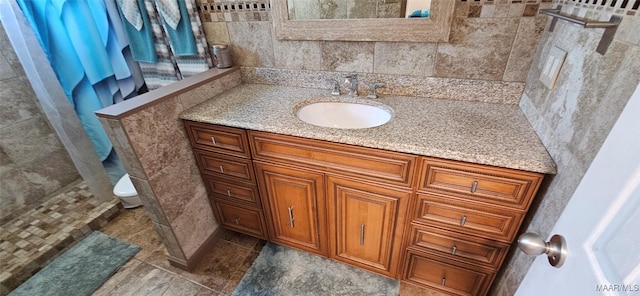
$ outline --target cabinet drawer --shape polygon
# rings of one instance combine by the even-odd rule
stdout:
[[[406,154],[328,142],[308,139],[300,139],[295,137],[250,131],[249,136],[252,152],[255,159],[287,161],[319,167],[327,172],[337,172],[349,174],[360,178],[389,183],[407,187],[412,186],[415,165],[417,157]]]
[[[197,161],[200,168],[203,173],[219,176],[237,178],[244,181],[255,183],[254,173],[252,163],[250,159],[246,159],[228,156],[203,150],[194,149]]]
[[[473,164],[467,164],[453,161],[439,160],[423,157],[421,164],[421,168],[419,190],[450,192],[465,195],[474,200],[512,207],[523,210],[527,209],[544,175],[540,174]]]
[[[184,121],[186,129],[193,147],[216,152],[230,154],[236,156],[248,158],[250,155],[246,132],[241,129],[232,128],[188,121]]]
[[[486,295],[489,287],[495,275],[493,272],[465,268],[438,261],[431,258],[426,255],[408,251],[403,277],[403,281],[418,285],[426,288],[438,290],[449,294],[458,295]]]
[[[254,207],[261,208],[261,203],[257,186],[247,183],[237,182],[233,182],[229,180],[222,179],[207,175],[204,175],[205,180],[205,184],[210,195],[216,199],[226,200],[230,202],[243,202]]]
[[[453,202],[445,197],[441,197],[434,194],[418,194],[418,200],[417,213],[415,217],[415,222],[446,228],[457,232],[495,239],[505,242],[511,242],[523,218],[523,214],[519,212],[514,212],[502,209],[485,206],[481,207],[459,202]]]
[[[213,203],[219,217],[220,223],[229,229],[247,234],[256,237],[267,240],[268,238],[264,216],[262,211],[258,209],[251,209],[228,204],[223,202],[215,201]]]
[[[508,250],[510,245],[485,239],[453,233],[432,227],[412,225],[411,229],[410,248],[415,248],[420,250],[433,252],[442,258],[444,258],[483,266],[497,270],[500,266]]]

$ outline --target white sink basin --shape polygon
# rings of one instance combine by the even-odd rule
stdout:
[[[365,104],[338,102],[317,102],[301,107],[297,112],[297,117],[303,121],[317,126],[344,129],[355,129],[376,127],[386,123],[392,118],[392,111],[387,108]]]

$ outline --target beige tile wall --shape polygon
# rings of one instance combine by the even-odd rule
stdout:
[[[216,80],[210,81],[187,91],[176,90],[178,94],[164,99],[160,102],[145,105],[121,117],[109,118],[99,114],[100,119],[116,150],[129,174],[147,213],[152,221],[155,229],[160,235],[172,261],[184,265],[213,233],[218,227],[208,200],[207,194],[189,144],[189,140],[182,122],[178,117],[182,111],[241,83],[240,71],[236,71]],[[187,86],[194,77],[190,77],[180,82]],[[164,89],[160,89],[146,94],[145,97],[154,97],[155,93]]]
[[[0,226],[38,206],[53,196],[55,192],[81,178],[67,151],[45,115],[20,62],[5,32],[4,27],[0,23]]]
[[[527,78],[524,93],[520,102],[520,106],[556,163],[558,174],[548,178],[527,219],[528,224],[523,227],[526,231],[538,233],[543,237],[547,237],[561,214],[605,139],[640,80],[640,26],[640,17],[618,8],[596,6],[569,0],[557,3],[564,5],[563,12],[588,16],[592,19],[609,19],[607,12],[622,12],[623,18],[615,39],[605,55],[594,52],[602,33],[598,30],[586,29],[560,21],[553,33],[545,32],[537,51]],[[498,275],[493,291],[495,295],[513,295],[533,261],[534,257],[525,255],[513,248],[502,274]],[[553,89],[549,89],[538,80],[550,50],[555,46],[567,52],[567,58]]]
[[[280,41],[276,39],[272,27],[269,6],[249,11],[230,5],[239,3],[231,0],[197,0],[208,42],[229,44],[235,64],[247,67],[260,67],[296,70],[353,71],[364,73],[409,75],[413,76],[483,80],[524,82],[538,43],[548,17],[538,15],[538,9],[551,7],[550,0],[511,1],[504,0],[457,1],[450,42],[444,43],[351,42],[305,41]],[[240,1],[244,3],[264,3],[258,1]]]

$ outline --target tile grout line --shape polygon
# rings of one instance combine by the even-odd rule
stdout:
[[[35,208],[28,211],[2,225],[3,232],[0,236],[2,243],[1,251],[5,254],[1,266],[3,270],[2,290],[12,290],[22,283],[84,237],[92,230],[98,230],[102,223],[114,218],[118,211],[118,204],[115,200],[104,203],[98,203],[88,191],[87,186],[84,182],[78,182],[75,186],[69,187],[67,191],[59,193]]]

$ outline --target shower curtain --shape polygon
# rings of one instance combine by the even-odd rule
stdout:
[[[131,96],[135,96],[144,83],[139,67],[131,58],[126,37],[114,3],[107,1],[42,0],[37,1],[27,0],[17,0],[20,6],[46,54],[69,100],[74,107],[101,160],[106,159],[112,149],[112,145],[102,127],[94,112]]]
[[[111,144],[94,112],[98,110],[136,95],[146,88],[153,89],[207,70],[213,66],[200,20],[194,8],[194,0],[17,0],[48,58],[69,100],[74,107],[101,160],[105,160],[112,150]]]

